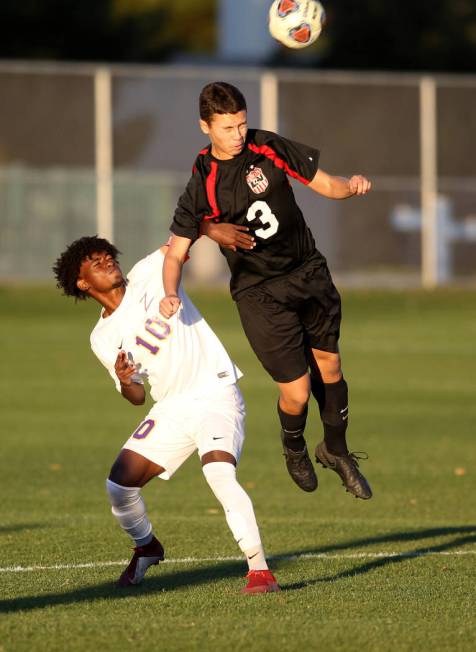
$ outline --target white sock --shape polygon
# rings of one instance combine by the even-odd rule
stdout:
[[[127,532],[135,542],[136,546],[141,546],[145,545],[153,539],[152,526],[147,516],[143,499],[140,494],[140,488],[134,487],[125,487],[117,484],[108,479],[106,479],[106,487],[112,508],[112,512],[118,521],[123,530]]]
[[[262,544],[256,546],[245,551],[247,563],[248,563],[249,570],[265,570],[269,569],[266,561],[265,554]]]
[[[225,462],[212,462],[205,465],[202,469],[206,479],[214,494],[223,507],[228,525],[241,550],[246,554],[250,569],[257,570],[264,570],[268,568],[266,562],[252,503],[249,497],[236,479],[236,470],[233,464]],[[250,550],[252,559],[248,559]]]

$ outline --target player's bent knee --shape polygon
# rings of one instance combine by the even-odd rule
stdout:
[[[341,361],[340,354],[314,349],[313,350],[313,355],[319,370],[323,382],[327,383],[338,382],[342,376]]]
[[[280,391],[280,404],[283,411],[293,414],[300,414],[305,408],[308,403],[311,389],[310,384],[310,378],[308,374],[305,374],[304,376],[288,383],[277,383]]]
[[[292,393],[288,392],[284,393],[281,390],[280,399],[280,405],[282,410],[290,414],[301,414],[307,406],[310,396],[310,392],[306,391],[300,391]]]
[[[163,468],[137,453],[127,449],[122,449],[111,469],[109,476],[109,480],[119,485],[126,487],[143,487],[151,478],[164,472]]]
[[[230,496],[230,489],[232,486],[234,491],[237,487],[241,488],[236,479],[236,470],[235,465],[229,462],[217,461],[203,464],[202,470],[206,480],[216,497],[225,509],[228,500]]]

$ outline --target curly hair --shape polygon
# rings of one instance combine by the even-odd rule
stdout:
[[[57,287],[63,290],[63,294],[67,296],[74,296],[76,300],[83,300],[89,296],[77,287],[77,281],[79,276],[81,264],[85,259],[90,258],[95,253],[105,252],[110,255],[116,261],[121,252],[106,239],[100,238],[97,236],[85,236],[78,239],[69,245],[65,251],[59,256],[52,268],[57,281]]]
[[[226,82],[222,82],[218,81],[207,84],[202,90],[199,97],[199,110],[200,118],[210,125],[214,113],[221,114],[234,114],[247,109],[246,101],[240,90],[234,86]]]

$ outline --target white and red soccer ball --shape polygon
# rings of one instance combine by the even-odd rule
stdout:
[[[321,33],[323,24],[325,20],[325,12],[321,3],[316,0],[274,0],[269,12],[269,31],[274,38],[289,48],[298,49],[304,48],[315,42]]]

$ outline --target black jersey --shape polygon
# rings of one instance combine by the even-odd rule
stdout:
[[[191,179],[178,203],[171,229],[174,234],[196,240],[199,236],[201,221],[210,219],[248,226],[255,236],[256,247],[251,251],[222,249],[231,270],[231,293],[235,299],[243,290],[267,280],[287,273],[301,265],[315,250],[315,243],[312,235],[295,200],[288,176],[307,184],[312,180],[318,170],[319,150],[287,140],[271,132],[260,130],[249,130],[244,148],[238,156],[228,160],[219,160],[211,155],[211,145],[200,152],[195,162]]]

